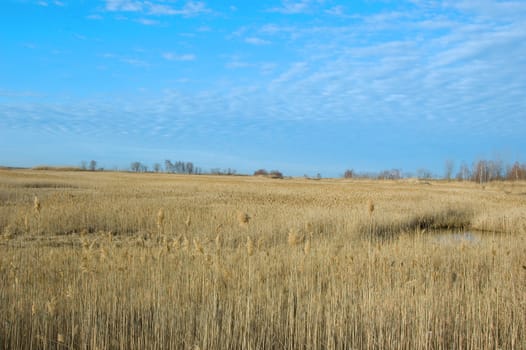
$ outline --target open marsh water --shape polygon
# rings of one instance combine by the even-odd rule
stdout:
[[[444,245],[469,244],[477,244],[483,241],[487,237],[483,237],[482,233],[474,231],[461,231],[463,232],[455,231],[439,231],[433,233],[429,235],[430,239],[432,242]]]

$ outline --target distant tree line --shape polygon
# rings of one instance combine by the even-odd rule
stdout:
[[[167,173],[186,174],[201,174],[202,170],[198,167],[194,166],[195,165],[191,162],[185,161],[177,161],[173,162],[169,160],[165,160],[165,172]]]
[[[517,161],[512,164],[506,164],[501,160],[487,160],[482,159],[470,164],[462,162],[456,170],[454,161],[450,160],[446,160],[444,164],[444,173],[442,178],[449,181],[455,180],[460,181],[471,181],[481,183],[485,183],[493,181],[511,181],[526,180],[526,163],[520,163]],[[404,178],[416,177],[419,179],[436,179],[441,177],[433,174],[430,170],[423,168],[418,169],[415,174],[409,173],[402,173],[401,169],[394,168],[375,172],[358,172],[353,169],[347,169],[343,174],[343,178],[350,179],[369,179],[396,180]],[[164,170],[160,163],[153,164],[151,172],[157,173],[162,172],[176,174],[204,174],[205,172],[199,167],[195,166],[193,162],[187,161],[178,161],[164,160]],[[274,170],[258,169],[252,174],[255,176],[261,176],[280,179],[285,177],[280,171]],[[142,173],[149,172],[149,167],[145,164],[138,161],[135,161],[130,164],[130,171],[138,173]],[[80,165],[80,169],[86,171],[103,171],[103,168],[97,168],[97,161],[91,160],[90,162],[82,161]],[[230,168],[221,169],[219,168],[213,168],[207,173],[213,175],[237,175],[237,170]],[[315,179],[321,179],[321,174],[317,174]]]
[[[480,160],[473,162],[470,167],[466,162],[462,162],[455,174],[455,163],[451,160],[446,160],[444,168],[444,174],[442,178],[449,181],[453,180],[462,181],[471,181],[481,183],[485,183],[493,181],[511,181],[526,180],[526,163],[522,163],[516,162],[511,165],[507,165],[501,160]],[[407,178],[415,176],[410,173],[405,174],[399,169],[384,170],[376,173],[372,172],[357,172],[353,169],[347,169],[342,176],[347,179],[371,179],[396,180],[405,177]],[[427,169],[421,168],[416,171],[416,176],[418,179],[426,179],[439,178],[439,176],[434,175]]]
[[[210,170],[210,174],[213,175],[228,175],[230,176],[238,174],[236,173],[238,172],[234,169],[230,168],[223,169],[217,168],[213,168]]]
[[[130,164],[130,170],[133,172],[148,172],[148,166],[138,161],[135,161]]]
[[[170,160],[164,160],[164,170],[160,163],[154,163],[151,171],[157,173],[163,172],[173,174],[188,174],[199,175],[203,174],[218,175],[236,175],[237,171],[232,168],[227,168],[223,169],[219,168],[213,168],[206,172],[202,168],[195,166],[193,162],[187,161],[177,161],[173,162]],[[139,173],[142,172],[149,172],[148,166],[138,161],[130,163],[130,171]]]
[[[480,183],[484,183],[494,181],[511,181],[526,180],[526,163],[521,164],[517,162],[507,166],[502,160],[480,160],[473,163],[471,170],[466,163],[462,163],[456,175],[456,180],[463,181],[472,181]]]
[[[347,179],[370,179],[393,180],[402,179],[402,172],[400,169],[396,169],[384,170],[377,173],[373,172],[358,172],[353,169],[348,169],[344,172],[343,177]]]
[[[202,169],[194,165],[194,163],[185,161],[177,161],[173,162],[170,160],[165,160],[164,165],[164,173],[181,174],[202,174]],[[148,172],[149,167],[145,164],[138,161],[135,161],[130,164],[130,171],[139,173],[140,172]],[[153,163],[152,171],[156,173],[163,172],[163,169],[160,163]]]

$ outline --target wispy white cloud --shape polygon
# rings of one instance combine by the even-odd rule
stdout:
[[[151,26],[158,25],[161,23],[157,20],[149,19],[145,18],[141,18],[136,20],[137,22],[142,24],[144,25]]]
[[[526,96],[526,81],[520,78],[519,67],[526,67],[524,59],[526,51],[526,29],[520,20],[495,16],[490,18],[471,1],[472,8],[446,5],[428,1],[409,11],[393,11],[354,18],[353,23],[343,26],[330,25],[318,26],[282,26],[269,23],[256,30],[248,29],[242,34],[249,37],[259,32],[275,39],[294,36],[293,47],[303,60],[295,64],[278,67],[268,85],[269,95],[265,97],[266,103],[273,111],[269,116],[294,116],[302,118],[312,118],[388,120],[405,124],[413,122],[419,125],[429,122],[444,130],[467,130],[484,133],[497,115],[506,119],[510,124],[524,127],[521,102]],[[503,132],[511,132],[504,122],[494,126]],[[431,119],[427,118],[430,114],[423,111],[433,111]],[[280,95],[271,101],[274,92]],[[267,108],[260,108],[260,115]],[[390,34],[396,30],[396,37]]]
[[[8,89],[1,89],[0,87],[0,97],[17,98],[25,98],[29,97],[34,98],[42,97],[45,96],[41,93],[33,91],[29,91],[25,90],[20,91]]]
[[[105,7],[106,11],[115,12],[140,12],[148,15],[161,16],[169,16],[178,15],[188,17],[210,12],[210,10],[203,1],[188,1],[181,7],[177,8],[167,4],[163,1],[150,1],[128,0],[106,0],[106,5]]]
[[[245,39],[245,42],[252,45],[267,45],[271,43],[270,41],[256,37],[249,37]]]
[[[66,6],[66,3],[63,1],[59,1],[57,0],[53,1],[49,1],[39,0],[41,1],[37,1],[36,4],[43,7],[47,7],[51,5],[62,7]]]
[[[497,19],[501,20],[518,19],[526,15],[526,3],[523,1],[510,1],[474,0],[462,0],[458,1],[448,1],[447,5],[462,11],[467,11],[486,18]]]
[[[309,0],[293,1],[295,0],[284,0],[280,6],[274,7],[268,9],[269,12],[276,12],[284,14],[298,14],[308,12],[312,10],[312,6],[315,1]]]
[[[178,54],[170,52],[165,52],[167,53],[163,53],[162,56],[165,60],[172,61],[194,61],[196,58],[197,57],[193,54]]]
[[[148,68],[152,66],[146,59],[137,57],[135,57],[140,55],[140,50],[135,50],[138,52],[134,56],[128,55],[124,55],[112,53],[111,52],[100,54],[98,56],[107,60],[123,63],[138,68]],[[99,65],[98,69],[102,70],[106,70],[109,68],[105,65]]]
[[[204,25],[205,26],[201,26],[197,28],[197,31],[201,33],[211,32],[212,31],[211,27]]]
[[[307,63],[305,62],[296,62],[291,65],[289,69],[282,73],[275,79],[273,80],[272,84],[280,84],[288,82],[297,77],[305,73],[307,69]]]
[[[180,14],[180,12],[169,5],[152,3],[148,3],[148,13],[154,15],[173,15]]]
[[[136,67],[145,68],[150,67],[150,64],[142,59],[124,57],[119,60],[122,62]]]
[[[104,17],[99,14],[93,14],[86,16],[86,19],[93,20],[102,20],[103,18]]]
[[[294,14],[318,14],[323,13],[331,16],[344,17],[348,16],[345,11],[345,7],[341,5],[332,5],[333,1],[321,0],[282,0],[281,4],[267,9],[268,12],[272,12],[289,15]]]
[[[226,61],[225,67],[231,69],[236,69],[252,67],[254,66],[254,64],[246,61],[240,60],[239,58],[235,58],[231,60],[230,59],[227,63]]]
[[[339,5],[338,6],[334,6],[324,10],[325,13],[330,15],[340,17],[344,17],[348,15],[345,13],[345,9],[343,6]]]
[[[233,70],[238,69],[251,69],[255,72],[258,72],[260,75],[265,77],[265,79],[272,76],[276,71],[278,67],[278,64],[274,62],[262,61],[257,61],[250,60],[246,57],[238,55],[224,55],[223,57],[226,61],[224,67]]]
[[[172,131],[188,128],[196,120],[201,120],[204,129],[227,123],[225,115],[233,116],[231,122],[242,124],[247,130],[281,121],[318,120],[350,120],[426,126],[439,130],[465,130],[482,133],[488,130],[512,133],[518,130],[526,131],[523,110],[526,110],[526,81],[521,74],[526,50],[526,31],[521,23],[509,20],[489,19],[472,11],[454,9],[462,12],[449,17],[429,11],[427,3],[424,16],[417,10],[405,13],[395,11],[358,18],[348,25],[284,26],[269,23],[258,28],[246,27],[239,35],[246,38],[277,37],[284,35],[302,39],[289,48],[298,56],[297,62],[264,63],[250,55],[226,57],[225,67],[232,69],[253,69],[268,75],[252,85],[233,81],[225,86],[213,81],[205,88],[194,93],[181,91],[166,93],[156,101],[150,100],[126,107],[138,118],[135,126],[145,122],[153,133],[167,135]],[[195,60],[194,54],[166,52],[161,56],[166,60]],[[145,66],[144,62],[115,55],[105,55],[109,58],[126,61],[131,65]],[[159,116],[157,125],[148,125],[151,116]],[[391,28],[396,28],[403,35],[389,36]],[[499,116],[501,122],[495,123],[495,116]],[[167,117],[177,115],[177,120]]]
[[[144,10],[144,2],[140,1],[130,0],[106,0],[106,10],[109,11],[138,12]]]
[[[212,11],[207,7],[205,3],[200,1],[188,1],[180,11],[181,12],[177,13],[185,16],[193,16],[205,13],[208,13]]]

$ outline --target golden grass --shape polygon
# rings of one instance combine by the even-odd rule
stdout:
[[[372,349],[488,348],[519,349],[526,347],[526,183],[490,183],[484,189],[472,183],[430,182],[430,186],[410,181],[324,180],[314,182],[301,179],[275,180],[257,177],[219,177],[113,173],[0,170],[0,348],[177,349],[355,348]],[[436,230],[478,230],[474,239],[448,239]]]

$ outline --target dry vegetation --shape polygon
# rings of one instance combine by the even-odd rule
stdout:
[[[218,177],[141,174],[0,170],[0,348],[77,349],[352,349],[420,349],[425,348],[526,349],[526,183],[492,183],[483,188],[472,183],[347,180],[277,180],[255,177]],[[478,230],[476,234],[464,237],[453,233],[464,230]],[[454,230],[450,239],[436,230]]]

